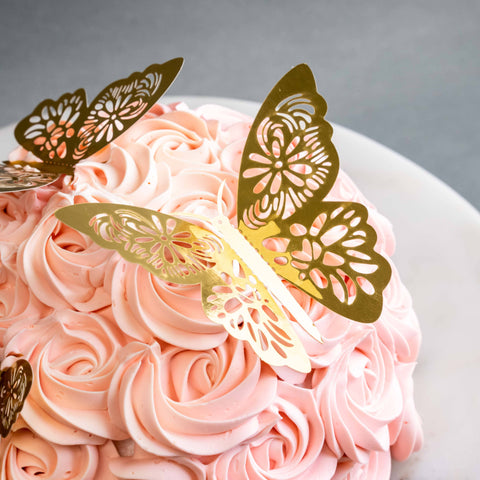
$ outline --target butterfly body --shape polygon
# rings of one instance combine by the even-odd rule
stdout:
[[[261,279],[263,283],[277,302],[286,307],[300,325],[314,338],[318,341],[322,341],[320,334],[310,318],[293,297],[279,277],[272,268],[245,237],[240,230],[235,228],[225,216],[219,216],[212,220],[212,224],[219,232],[223,238],[228,239],[229,245],[234,249],[236,253],[251,269],[257,278]]]

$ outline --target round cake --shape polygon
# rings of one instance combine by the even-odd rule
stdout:
[[[54,479],[209,479],[213,480],[270,479],[390,479],[392,459],[403,461],[422,446],[421,424],[414,405],[412,376],[422,338],[409,295],[391,261],[392,276],[384,292],[382,316],[374,323],[357,323],[335,313],[286,281],[286,286],[317,327],[324,340],[321,344],[293,325],[313,365],[310,373],[301,373],[286,367],[273,367],[260,360],[249,344],[230,336],[222,326],[209,321],[202,308],[200,286],[167,283],[59,221],[54,214],[60,207],[89,202],[126,204],[172,214],[184,213],[216,217],[218,193],[223,183],[222,210],[236,226],[238,173],[245,141],[253,121],[249,117],[221,106],[206,105],[193,111],[182,103],[155,106],[140,121],[94,156],[78,163],[72,176],[64,175],[52,185],[22,192],[0,194],[0,339],[5,367],[12,358],[23,357],[33,366],[33,385],[12,431],[0,443],[1,479],[49,478]],[[341,170],[326,200],[363,203],[369,211],[368,221],[377,233],[376,251],[389,259],[395,248],[391,225],[363,196],[346,174]],[[10,160],[24,159],[32,154],[20,147],[11,154]]]

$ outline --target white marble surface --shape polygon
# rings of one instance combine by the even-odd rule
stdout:
[[[397,249],[394,259],[403,280],[412,294],[415,309],[420,320],[423,334],[423,342],[415,377],[415,392],[416,404],[424,422],[425,448],[403,463],[393,465],[392,480],[480,479],[480,465],[474,453],[480,427],[480,388],[478,384],[480,321],[477,299],[480,288],[480,259],[478,253],[480,242],[480,214],[466,201],[446,185],[410,161],[389,149],[359,134],[337,125],[333,138],[340,155],[341,165],[373,203],[392,221],[397,241]],[[212,102],[220,103],[253,115],[259,107],[257,103],[214,98],[193,98],[179,97],[187,100],[190,106]],[[0,129],[0,153],[5,157],[15,142],[10,128]]]

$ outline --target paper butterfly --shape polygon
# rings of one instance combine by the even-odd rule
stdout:
[[[260,357],[271,365],[285,365],[302,372],[311,371],[310,361],[283,308],[313,337],[321,340],[316,327],[282,282],[279,275],[334,311],[361,322],[377,320],[382,308],[382,292],[389,280],[391,271],[387,260],[374,251],[376,232],[367,224],[368,212],[362,204],[324,201],[338,174],[338,157],[331,141],[332,127],[323,119],[327,104],[316,91],[313,75],[307,65],[299,65],[286,74],[273,89],[260,109],[246,142],[240,170],[237,205],[238,231],[221,215],[213,219],[200,219],[210,224],[210,230],[184,220],[188,215],[173,216],[141,208],[111,204],[83,204],[66,207],[56,212],[57,217],[66,224],[88,235],[102,247],[116,250],[127,260],[139,264],[165,281],[181,284],[201,284],[203,308],[209,319],[223,325],[230,334],[249,343]]]
[[[57,100],[47,99],[41,102],[31,113],[17,124],[14,133],[19,144],[39,158],[42,162],[28,163],[0,163],[0,192],[22,190],[52,183],[61,174],[72,174],[75,163],[96,153],[138,121],[159,99],[175,79],[183,63],[183,59],[175,58],[163,64],[153,64],[142,72],[135,72],[127,78],[115,81],[102,90],[88,106],[85,90],[80,88],[73,93],[66,93]]]
[[[24,405],[25,400],[31,388],[33,373],[30,365],[25,359],[18,359],[11,367],[1,370],[0,375],[0,433],[2,437],[6,437],[10,431]]]

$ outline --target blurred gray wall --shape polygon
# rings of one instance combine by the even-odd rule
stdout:
[[[279,78],[294,64],[307,61],[317,77],[319,90],[329,103],[328,119],[356,130],[396,150],[439,177],[480,209],[480,192],[478,188],[480,151],[479,121],[480,91],[478,84],[480,73],[480,0],[381,1],[272,0],[254,1],[177,0],[173,1],[114,1],[0,0],[0,127],[17,121],[45,97],[57,98],[62,93],[84,86],[91,98],[106,84],[154,62],[161,62],[176,56],[186,57],[184,69],[169,93],[212,95],[261,101]]]

